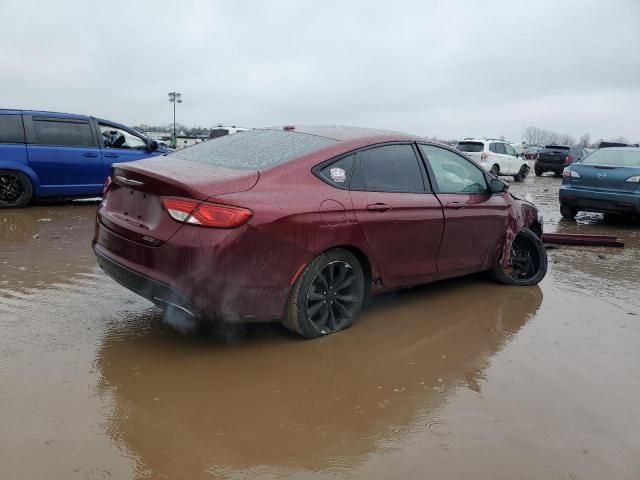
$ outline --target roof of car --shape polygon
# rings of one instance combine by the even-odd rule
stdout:
[[[640,147],[632,146],[627,146],[623,147],[604,147],[596,150],[605,151],[631,151],[636,152],[640,151]]]
[[[54,116],[60,118],[71,118],[69,119],[78,118],[88,118],[88,115],[66,113],[64,112],[45,111],[37,110],[29,110],[7,109],[0,109],[0,114],[27,114],[40,116],[47,117]]]
[[[0,109],[0,114],[9,114],[13,115],[22,114],[26,114],[41,117],[49,117],[73,119],[80,119],[85,120],[89,118],[93,118],[99,122],[106,123],[118,128],[122,128],[127,130],[131,130],[131,128],[121,123],[88,115],[80,114],[74,114],[62,112],[30,110]]]
[[[294,125],[296,126],[274,127],[274,129],[283,129],[287,131],[312,135],[323,137],[339,141],[349,141],[361,139],[368,139],[383,138],[386,140],[392,139],[397,140],[424,140],[424,138],[418,136],[395,131],[360,127],[333,125]]]
[[[470,142],[495,142],[510,143],[505,140],[498,139],[492,138],[465,138],[461,140],[457,143]]]

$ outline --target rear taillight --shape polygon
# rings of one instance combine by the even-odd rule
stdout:
[[[162,202],[168,213],[173,219],[182,223],[206,227],[227,229],[239,227],[244,224],[253,216],[253,212],[247,209],[225,205],[197,201],[189,199],[165,198]]]
[[[580,178],[580,176],[577,172],[573,170],[569,167],[565,167],[563,171],[563,177],[569,177],[576,178]]]
[[[485,161],[489,158],[489,154],[485,152],[484,151],[481,155],[481,161]]]
[[[565,159],[565,164],[568,165],[572,163],[573,161],[573,157],[571,155],[567,155]]]
[[[103,185],[103,196],[106,195],[107,192],[112,183],[112,179],[111,176],[108,176],[105,180],[104,184]]]

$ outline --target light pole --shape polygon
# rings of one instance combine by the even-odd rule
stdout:
[[[175,147],[177,143],[176,132],[176,103],[182,103],[182,98],[181,93],[173,91],[168,93],[169,100],[173,105],[173,146]]]

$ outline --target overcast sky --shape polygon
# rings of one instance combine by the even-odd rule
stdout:
[[[313,1],[309,0],[247,1],[62,1],[0,0],[0,107],[55,110],[90,114],[129,124],[169,124],[173,115],[166,93],[174,89],[182,93],[185,102],[178,106],[178,121],[189,126],[210,126],[220,123],[250,127],[281,124],[324,123],[380,127],[429,136],[505,136],[513,141],[520,140],[523,127],[533,125],[577,136],[589,131],[593,139],[623,136],[640,141],[640,0],[524,1]]]

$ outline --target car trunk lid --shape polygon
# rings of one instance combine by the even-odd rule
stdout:
[[[538,153],[538,161],[542,162],[546,164],[556,164],[559,166],[565,164],[566,159],[570,151],[570,147],[556,146],[548,146]]]
[[[626,182],[631,177],[640,175],[640,168],[608,166],[602,165],[587,165],[580,163],[574,163],[570,168],[580,176],[578,178],[570,176],[572,188],[584,188],[592,190],[601,190],[623,192],[632,192],[637,189],[639,184],[636,182]]]
[[[482,153],[484,150],[484,145],[482,142],[472,141],[463,141],[458,143],[456,147],[457,150],[462,152],[474,161],[479,162],[481,161]]]
[[[177,232],[183,224],[172,219],[167,212],[162,202],[164,197],[178,197],[206,201],[209,197],[250,190],[257,182],[260,174],[254,170],[235,170],[212,165],[204,165],[165,156],[162,162],[148,160],[114,165],[112,173],[112,181],[99,212],[99,219],[102,224],[119,235],[133,241],[152,247],[160,246]]]

